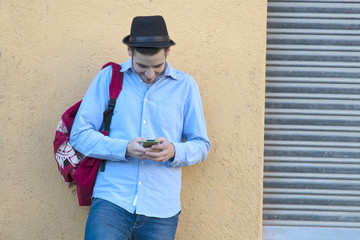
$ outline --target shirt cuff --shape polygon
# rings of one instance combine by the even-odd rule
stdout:
[[[175,149],[175,154],[174,158],[170,159],[169,162],[169,166],[173,167],[177,167],[182,166],[183,160],[185,157],[185,153],[184,144],[182,143],[171,143],[174,145]]]
[[[113,139],[113,141],[111,145],[111,154],[114,161],[127,161],[126,156],[125,158],[127,146],[129,142],[130,141],[125,140],[115,139]]]

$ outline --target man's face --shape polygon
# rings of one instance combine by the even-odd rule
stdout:
[[[155,81],[155,80],[158,76],[162,75],[165,69],[165,64],[167,53],[169,52],[162,49],[157,53],[154,55],[144,55],[138,52],[132,52],[130,48],[129,51],[129,55],[132,56],[132,64],[133,68],[143,81],[147,83],[151,83]]]

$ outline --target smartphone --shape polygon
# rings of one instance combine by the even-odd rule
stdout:
[[[142,142],[142,146],[145,148],[150,148],[151,146],[159,144],[159,141],[157,140],[145,140]]]

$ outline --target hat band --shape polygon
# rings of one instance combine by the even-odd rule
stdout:
[[[134,43],[151,42],[169,42],[170,40],[169,36],[147,36],[145,37],[130,37],[129,39],[129,43]]]

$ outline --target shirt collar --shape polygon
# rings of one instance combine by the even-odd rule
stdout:
[[[181,79],[179,75],[176,70],[172,67],[170,65],[166,60],[166,65],[164,75],[165,77],[169,77],[175,80],[179,80]],[[132,58],[129,59],[129,60],[119,65],[122,67],[121,72],[133,71],[131,72],[135,73],[134,69],[132,67]]]

